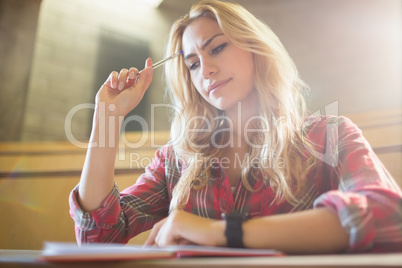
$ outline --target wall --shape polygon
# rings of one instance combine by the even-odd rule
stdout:
[[[73,0],[69,1],[57,0],[44,0],[41,8],[31,78],[29,86],[22,136],[22,140],[65,140],[66,136],[64,128],[65,118],[71,109],[82,103],[94,103],[94,97],[97,90],[101,85],[94,83],[98,51],[98,37],[101,30],[106,29],[113,32],[149,43],[152,57],[157,60],[163,57],[163,49],[168,30],[165,25],[169,25],[157,10],[139,6],[128,0],[108,1],[84,0]],[[72,120],[72,132],[75,139],[83,141],[87,139],[93,110],[89,109],[80,109],[74,116]],[[162,69],[155,70],[155,78],[149,91],[153,102],[163,102],[164,89],[161,81]],[[169,124],[164,118],[156,123],[161,129]],[[158,114],[155,116],[156,120],[161,118]],[[144,66],[136,66],[140,69]]]
[[[40,0],[33,1],[17,0],[0,0],[0,98],[0,141],[19,141],[25,107],[25,102],[30,73],[38,17],[40,5]]]
[[[311,92],[308,99],[309,107],[312,112],[323,108],[334,101],[338,101],[339,114],[345,114],[402,107],[402,1],[398,0],[325,0],[291,0],[285,1],[279,0],[257,1],[239,1],[254,14],[264,20],[280,38],[294,60],[303,78],[311,87]]]

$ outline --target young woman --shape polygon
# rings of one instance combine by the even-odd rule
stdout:
[[[343,117],[307,117],[302,93],[306,88],[285,48],[271,30],[242,7],[232,3],[216,1],[201,1],[193,6],[189,14],[178,20],[172,27],[167,52],[169,56],[183,50],[183,54],[166,64],[166,77],[176,110],[171,127],[171,142],[157,151],[154,160],[135,184],[120,193],[114,181],[115,146],[96,147],[101,138],[117,145],[122,118],[139,103],[152,78],[151,59],[147,60],[145,68],[136,79],[138,70],[134,68],[113,72],[96,95],[96,107],[108,107],[105,113],[95,110],[91,141],[80,182],[70,196],[71,214],[76,223],[76,235],[79,243],[100,242],[115,242],[124,243],[137,234],[153,228],[145,245],[197,244],[201,245],[258,248],[272,248],[294,253],[321,253],[375,251],[400,251],[402,240],[402,192],[378,159],[358,128],[349,120]]]

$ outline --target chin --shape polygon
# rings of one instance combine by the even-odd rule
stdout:
[[[237,102],[233,102],[223,101],[224,102],[219,102],[211,103],[211,105],[212,105],[218,109],[224,111],[226,111],[232,109],[237,106]]]

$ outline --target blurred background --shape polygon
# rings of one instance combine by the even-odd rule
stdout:
[[[71,135],[75,140],[86,143],[89,136],[93,112],[91,108],[96,93],[111,71],[134,66],[142,69],[146,58],[151,57],[156,61],[163,58],[170,27],[175,20],[188,12],[194,0],[0,0],[0,249],[41,249],[44,241],[75,241],[74,224],[69,215],[68,195],[79,180],[86,152],[85,148],[76,147],[66,138],[65,121],[71,122]],[[236,0],[269,25],[282,41],[299,69],[301,76],[312,88],[306,102],[311,113],[346,115],[358,125],[378,156],[401,187],[402,185],[402,0]],[[130,113],[142,117],[154,139],[136,148],[127,148],[126,143],[120,145],[116,163],[115,178],[121,190],[132,185],[152,158],[156,147],[163,145],[169,139],[170,111],[165,107],[169,102],[166,95],[162,68],[155,70],[153,81],[142,102]],[[142,140],[143,127],[133,121],[125,127],[132,141]],[[140,245],[149,234],[144,233],[129,242]]]

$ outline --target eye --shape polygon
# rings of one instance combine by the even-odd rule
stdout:
[[[190,64],[188,68],[190,69],[188,70],[195,70],[199,65],[199,61],[191,64]]]
[[[212,50],[212,54],[217,54],[223,50],[227,45],[227,43],[224,43],[220,45]]]

